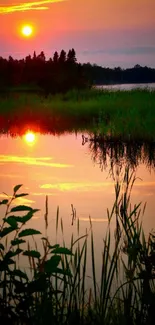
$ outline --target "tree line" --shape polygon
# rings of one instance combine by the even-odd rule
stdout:
[[[59,55],[57,51],[54,53],[53,57],[47,60],[43,51],[38,55],[34,52],[32,56],[30,54],[23,59],[18,60],[11,57],[10,55],[8,59],[0,58],[0,90],[15,87],[27,86],[31,88],[39,87],[48,93],[65,92],[72,88],[82,88],[87,86],[87,79],[82,72],[84,72],[81,65],[77,63],[76,54],[74,49],[70,49],[67,54],[63,49]]]
[[[96,84],[130,83],[149,82],[155,82],[155,69],[144,67],[137,65],[130,69],[122,69],[119,67],[113,68],[115,69],[106,68],[88,63],[82,64],[77,62],[76,53],[74,49],[70,49],[67,54],[63,49],[59,54],[57,51],[47,60],[43,51],[38,56],[35,51],[32,56],[29,55],[22,59],[17,60],[11,56],[7,59],[0,57],[0,91],[1,91],[15,87],[19,87],[26,86],[30,88],[36,88],[41,89],[46,93],[52,93],[65,92],[73,88],[79,89],[88,88]]]
[[[93,84],[101,85],[103,84],[107,84],[107,85],[111,84],[132,83],[150,83],[155,82],[155,69],[145,66],[143,67],[138,64],[137,64],[132,68],[122,69],[121,67],[117,67],[113,69],[111,68],[107,68],[96,65],[92,65],[89,63],[87,63],[83,65],[86,74],[90,77]]]

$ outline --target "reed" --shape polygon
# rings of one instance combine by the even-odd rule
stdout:
[[[78,219],[73,221],[77,223],[77,235],[71,235],[70,244],[66,247],[64,236],[63,222],[59,215],[59,208],[57,212],[55,227],[56,238],[61,232],[62,240],[62,245],[57,243],[50,242],[47,233],[44,237],[37,229],[27,228],[27,223],[38,210],[23,205],[11,206],[17,198],[28,194],[19,192],[21,185],[14,186],[12,197],[0,202],[0,204],[5,206],[6,210],[0,230],[0,318],[1,324],[45,324],[72,324],[85,325],[89,324],[122,325],[127,324],[154,325],[155,289],[155,259],[155,237],[152,232],[146,239],[142,226],[141,217],[145,212],[145,205],[139,204],[132,207],[131,202],[132,189],[136,180],[135,172],[130,173],[127,167],[124,174],[118,173],[114,174],[115,201],[111,210],[107,210],[108,221],[107,232],[103,242],[102,257],[100,275],[100,279],[97,278],[95,256],[95,243],[92,223],[90,218],[89,227],[84,234],[80,236],[80,224]],[[87,278],[88,272],[87,267],[89,251],[91,258],[91,288],[87,288]],[[45,233],[48,228],[48,200],[46,197],[45,226]],[[30,269],[26,272],[21,264],[21,257],[26,259]],[[116,222],[115,233],[111,232],[111,222],[115,218]],[[36,237],[38,236],[43,248],[39,252]],[[30,243],[31,236],[34,248]],[[76,212],[73,207],[73,214]]]

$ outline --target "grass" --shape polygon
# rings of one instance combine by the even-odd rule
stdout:
[[[13,201],[18,197],[27,195],[27,193],[19,193],[20,185],[14,187],[12,198],[1,201],[1,205],[7,207],[0,231],[0,316],[1,324],[54,324],[103,325],[154,325],[155,289],[154,273],[155,269],[155,237],[153,233],[146,239],[140,220],[141,215],[146,213],[141,204],[131,207],[131,195],[136,176],[126,168],[124,175],[116,175],[115,184],[115,201],[111,211],[107,210],[108,224],[106,236],[103,240],[100,280],[96,278],[95,245],[91,218],[89,229],[80,238],[79,221],[77,219],[77,237],[71,236],[69,248],[65,246],[63,223],[59,216],[59,208],[57,212],[55,229],[56,234],[61,231],[63,245],[50,243],[48,235],[43,236],[35,229],[27,228],[27,223],[38,210],[25,206],[12,206]],[[87,261],[90,249],[92,267],[91,272],[91,289],[87,289]],[[26,272],[19,263],[21,257],[26,258],[31,272]],[[46,198],[45,225],[46,233],[48,228],[48,201]],[[35,236],[40,236],[38,240],[42,242],[43,249],[39,252]],[[111,230],[111,222],[115,218],[116,224],[115,234]],[[34,247],[30,248],[29,237],[33,239]]]
[[[73,91],[63,95],[58,95],[50,96],[46,98],[42,95],[14,93],[0,99],[0,128],[7,129],[12,126],[20,125],[20,129],[22,129],[24,122],[32,127],[44,129],[42,130],[46,132],[52,132],[55,130],[65,131],[78,130],[86,130],[98,131],[107,135],[118,138],[132,138],[155,140],[155,130],[154,126],[155,120],[155,91],[143,90],[138,89],[129,91],[114,91],[93,89],[88,91]]]

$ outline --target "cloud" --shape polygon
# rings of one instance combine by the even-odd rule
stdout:
[[[96,192],[105,190],[106,192],[109,188],[112,194],[113,192],[114,194],[113,185],[114,183],[109,181],[107,182],[78,182],[74,181],[76,182],[56,182],[40,185],[40,188],[43,189],[49,190],[50,189],[54,191],[54,193],[57,193],[57,191],[62,192],[92,192],[90,191]],[[155,182],[138,182],[134,184],[133,193],[136,195],[140,193],[143,195],[153,195],[155,191]],[[53,191],[52,194],[53,196]]]
[[[23,11],[21,12],[32,10],[48,10],[49,8],[50,7],[45,5],[49,5],[53,3],[65,1],[63,0],[42,0],[40,1],[35,1],[27,3],[23,3],[15,5],[9,6],[0,6],[0,14],[8,14],[16,12]]]
[[[138,47],[134,46],[136,47],[124,48],[115,48],[92,50],[86,50],[81,52],[84,56],[91,55],[102,55],[106,54],[111,55],[138,55],[136,54],[142,55],[151,54],[155,54],[155,47],[148,46]]]
[[[21,163],[29,165],[42,166],[52,167],[59,168],[64,168],[73,167],[73,165],[59,163],[55,163],[49,162],[53,159],[49,157],[26,157],[18,156],[4,155],[0,155],[0,163]]]
[[[101,190],[101,188],[105,187],[112,186],[113,183],[112,182],[108,182],[104,183],[98,182],[94,183],[96,182],[90,183],[92,182],[85,183],[87,182],[64,182],[66,183],[61,183],[45,184],[41,185],[40,188],[45,189],[52,189],[60,191],[87,191],[94,190],[96,187],[96,190]]]
[[[50,196],[56,196],[57,194],[56,193],[46,192],[34,192],[32,193],[31,194],[31,195],[36,196],[43,196],[41,197]]]

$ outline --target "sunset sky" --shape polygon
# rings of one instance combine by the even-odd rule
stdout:
[[[104,66],[115,67],[113,66],[131,67],[137,64],[145,65],[155,67],[155,0],[64,0],[60,1],[54,0],[28,0],[0,0],[0,20],[1,24],[0,35],[0,56],[7,57],[10,55],[17,58],[20,58],[33,53],[34,49],[39,54],[43,49],[47,58],[53,55],[54,50],[60,51],[62,48],[67,51],[74,46],[77,54],[78,61],[95,63]],[[20,31],[22,24],[31,24],[34,29],[33,37],[25,38],[21,35]]]

